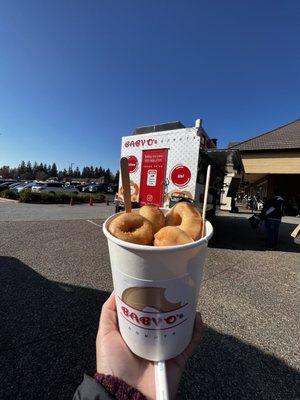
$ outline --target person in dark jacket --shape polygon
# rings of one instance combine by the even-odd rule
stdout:
[[[284,199],[281,195],[281,191],[277,190],[274,196],[268,201],[267,201],[262,210],[261,217],[265,222],[264,222],[266,234],[266,247],[269,249],[276,250],[278,242],[279,230],[280,225],[283,214]]]
[[[107,400],[111,399],[124,400],[138,400],[155,399],[155,386],[154,363],[150,361],[143,359],[133,354],[122,339],[118,327],[115,299],[113,292],[108,300],[103,305],[100,319],[99,328],[96,341],[96,365],[97,371],[93,377],[86,375],[74,394],[73,400]],[[199,344],[203,335],[204,328],[200,313],[197,312],[192,340],[186,350],[176,358],[167,361],[167,367],[168,381],[171,399],[175,398],[181,376],[187,361]]]

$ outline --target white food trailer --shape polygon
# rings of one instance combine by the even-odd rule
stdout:
[[[184,127],[180,122],[176,122],[135,129],[134,134],[122,138],[121,151],[121,157],[127,157],[129,162],[131,193],[131,200],[134,206],[138,207],[147,204],[154,204],[160,207],[170,208],[176,202],[184,199],[192,202],[200,207],[203,200],[205,178],[207,165],[212,164],[211,191],[209,197],[209,203],[216,203],[216,197],[215,193],[220,192],[223,180],[223,172],[208,153],[207,149],[216,149],[216,139],[210,139],[201,125],[201,120],[197,120],[194,127]],[[116,212],[123,208],[123,191],[121,178],[115,200]]]

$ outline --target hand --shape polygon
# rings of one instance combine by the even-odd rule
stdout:
[[[143,359],[132,353],[123,340],[118,329],[118,325],[115,298],[113,292],[103,306],[99,324],[99,328],[96,341],[96,352],[97,372],[102,374],[111,375],[120,378],[128,384],[137,389],[149,399],[155,400],[155,383],[154,362]],[[191,342],[185,351],[175,358],[167,361],[166,364],[168,379],[168,383],[171,399],[175,398],[181,376],[188,358],[192,355],[195,349],[199,344],[203,335],[204,328],[200,313],[197,313],[195,321],[193,336]]]

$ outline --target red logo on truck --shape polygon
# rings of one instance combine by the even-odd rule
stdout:
[[[151,146],[158,143],[156,139],[148,138],[150,139],[142,139],[127,141],[124,144],[124,145],[126,148],[131,147],[140,147]]]
[[[136,157],[132,155],[127,157],[128,161],[128,167],[129,173],[134,173],[137,169],[138,165],[138,161]]]
[[[189,182],[191,178],[191,172],[189,168],[183,165],[179,164],[180,165],[177,165],[172,169],[170,174],[170,178],[174,185],[179,186],[177,187],[182,187],[186,186]]]

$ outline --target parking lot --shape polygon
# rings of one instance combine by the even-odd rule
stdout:
[[[112,284],[106,240],[100,228],[104,219],[114,211],[114,207],[105,204],[68,206],[9,203],[0,203],[0,313],[0,399],[35,399],[71,399],[76,387],[80,382],[84,372],[93,372],[95,367],[95,339],[101,306],[112,290]],[[207,328],[202,343],[188,364],[180,388],[181,399],[298,399],[296,384],[300,377],[297,367],[299,363],[298,338],[299,327],[297,295],[298,291],[297,274],[299,270],[299,247],[292,242],[289,236],[297,220],[285,221],[281,226],[279,252],[263,251],[263,230],[252,231],[244,216],[221,215],[216,219],[215,232],[209,248],[198,307],[201,311]]]

